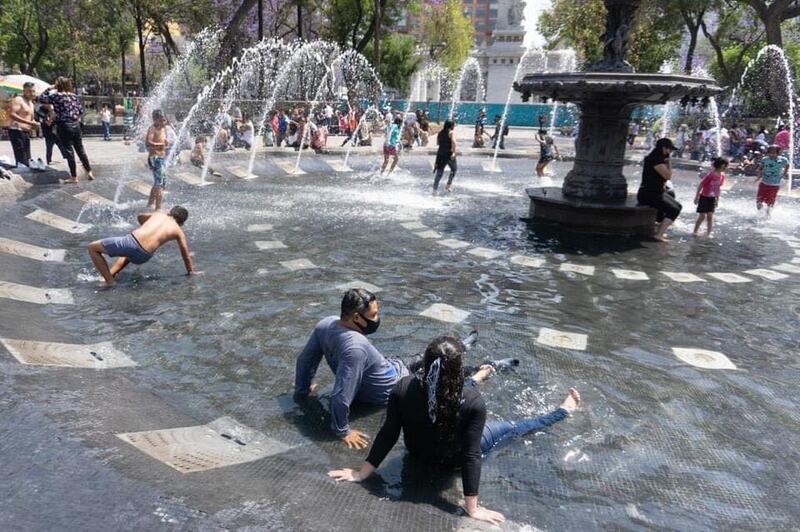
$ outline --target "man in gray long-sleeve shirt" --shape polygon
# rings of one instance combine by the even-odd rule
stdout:
[[[350,428],[348,423],[350,406],[354,400],[369,403],[385,405],[392,389],[399,380],[410,373],[403,361],[395,359],[386,359],[369,341],[366,336],[376,331],[380,323],[377,298],[370,291],[355,288],[347,290],[342,300],[340,317],[332,316],[322,319],[315,327],[306,345],[297,358],[295,380],[295,394],[308,395],[315,386],[312,382],[323,355],[335,376],[334,388],[330,397],[331,429],[351,448],[366,448],[368,441],[364,433]]]

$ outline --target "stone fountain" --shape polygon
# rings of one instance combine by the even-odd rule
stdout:
[[[645,104],[663,104],[675,100],[707,104],[708,98],[722,91],[714,80],[680,75],[636,73],[626,59],[629,34],[641,0],[604,0],[607,10],[606,31],[602,38],[604,43],[604,58],[585,72],[575,73],[539,73],[526,75],[521,81],[514,83],[514,89],[522,94],[522,100],[527,101],[533,96],[574,103],[581,109],[581,121],[574,165],[566,177],[562,187],[539,187],[526,190],[531,200],[530,218],[556,222],[567,228],[586,232],[637,235],[651,235],[655,224],[655,210],[637,205],[634,191],[630,195],[623,172],[627,134],[632,111],[635,106]]]

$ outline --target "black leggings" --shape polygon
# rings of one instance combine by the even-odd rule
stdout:
[[[42,124],[42,132],[45,139],[46,147],[46,161],[48,165],[52,162],[52,157],[53,147],[57,146],[61,154],[62,158],[66,160],[67,158],[66,154],[62,146],[60,141],[53,130],[53,126],[49,126]]]
[[[657,221],[660,222],[665,218],[675,221],[679,215],[682,209],[682,205],[675,199],[673,194],[666,192],[658,194],[643,194],[641,189],[637,195],[637,200],[640,205],[644,205],[652,207],[658,210]]]
[[[91,172],[91,167],[83,145],[80,124],[77,122],[73,123],[58,123],[56,130],[68,163],[70,173],[73,178],[77,177],[75,154],[77,154],[86,172]]]
[[[448,179],[447,186],[451,185],[457,171],[457,163],[455,158],[448,157],[447,159],[441,159],[437,158],[436,162],[435,177],[433,187],[436,191],[444,172],[445,166],[449,166],[450,172]]]
[[[8,129],[8,136],[11,143],[17,166],[22,165],[28,166],[31,158],[30,141],[29,132],[16,129]]]

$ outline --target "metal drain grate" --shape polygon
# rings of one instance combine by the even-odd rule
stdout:
[[[754,276],[757,276],[767,280],[775,281],[784,279],[789,277],[788,275],[771,270],[767,269],[753,269],[749,270],[745,270],[743,273]]]
[[[82,234],[89,230],[92,226],[89,224],[77,223],[72,220],[66,218],[40,209],[38,209],[26,215],[26,218],[63,231],[74,234]]]
[[[265,232],[270,231],[274,228],[272,224],[251,224],[246,227],[246,232]]]
[[[70,290],[56,288],[46,289],[8,282],[0,281],[0,297],[20,301],[37,304],[75,304]]]
[[[103,369],[136,366],[135,362],[122,352],[114,348],[112,342],[104,342],[86,345],[0,338],[0,343],[22,364],[66,367]]]
[[[127,188],[138,193],[149,197],[150,193],[152,189],[152,186],[145,182],[141,180],[134,180],[126,183]],[[166,194],[166,191],[163,192]]]
[[[260,177],[254,173],[248,173],[247,169],[241,166],[230,166],[225,169],[235,177],[246,180],[251,180]]]
[[[295,168],[296,164],[294,160],[274,160],[270,161],[280,168],[285,172],[292,175],[299,175],[307,173],[300,168]]]
[[[102,196],[91,191],[85,191],[75,195],[74,197],[86,203],[94,203],[105,206],[113,206],[114,202]]]
[[[175,174],[174,174],[176,178],[183,182],[193,186],[207,186],[215,184],[209,181],[205,181],[199,176],[193,173],[189,172],[180,172]]]
[[[335,288],[343,292],[351,288],[362,288],[367,290],[373,293],[377,293],[383,290],[379,287],[367,282],[356,279],[348,283],[339,284]]]
[[[436,303],[420,313],[420,315],[448,323],[460,323],[469,317],[470,312],[462,310],[447,304]]]
[[[254,243],[257,248],[262,251],[274,250],[279,249],[286,249],[287,247],[283,242],[279,241],[255,241]]]
[[[296,271],[308,269],[314,269],[318,267],[308,259],[302,258],[288,261],[282,261],[280,264],[285,268],[291,271]]]
[[[595,267],[593,266],[584,265],[569,263],[562,263],[558,269],[563,272],[568,272],[575,273],[588,276],[593,276],[595,272]]]
[[[505,254],[504,252],[488,248],[480,247],[476,247],[466,252],[477,257],[489,260],[497,258]]]
[[[336,172],[349,172],[353,170],[346,165],[345,165],[343,161],[337,160],[325,160],[326,164],[327,164]]]
[[[223,417],[205,425],[150,431],[117,434],[117,437],[130,444],[146,454],[182,473],[188,473],[201,471],[254,461],[269,456],[286,452],[293,447],[269,438],[264,434],[244,426],[229,417]]]
[[[587,346],[587,335],[583,334],[566,332],[548,328],[542,327],[539,332],[536,342],[543,345],[560,348],[584,351]]]
[[[64,261],[66,250],[60,249],[52,249],[44,248],[29,244],[0,237],[0,252],[3,252],[39,261],[60,262]]]

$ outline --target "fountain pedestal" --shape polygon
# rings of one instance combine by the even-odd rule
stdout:
[[[606,31],[603,36],[604,58],[583,73],[551,74],[547,73],[529,74],[513,86],[521,95],[524,102],[534,95],[559,101],[576,103],[581,109],[580,127],[574,166],[565,178],[562,188],[534,188],[527,191],[531,200],[530,218],[557,222],[567,228],[587,232],[639,235],[647,236],[654,232],[656,213],[652,208],[636,206],[636,200],[629,193],[623,170],[629,121],[634,106],[645,104],[663,104],[675,100],[708,103],[708,98],[722,91],[713,80],[679,75],[635,73],[625,59],[628,46],[628,36],[641,0],[603,0],[607,10]]]
[[[652,208],[638,205],[634,194],[621,200],[609,201],[587,199],[583,200],[565,196],[560,187],[536,187],[526,189],[530,202],[529,219],[555,223],[568,230],[609,235],[631,235],[648,236],[653,234],[656,218],[656,211]]]
[[[563,195],[572,198],[605,202],[623,201],[627,196],[627,183],[623,173],[626,143],[607,142],[609,138],[626,138],[633,105],[623,101],[599,98],[587,101],[579,102],[581,121],[573,169],[567,174],[563,184]]]

